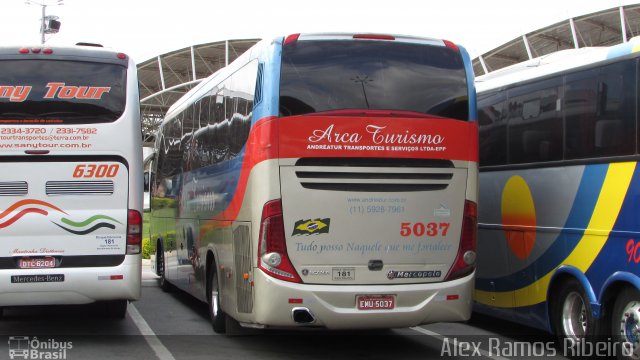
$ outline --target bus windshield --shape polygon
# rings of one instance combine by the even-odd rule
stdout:
[[[38,123],[43,124],[79,124],[112,122],[120,118],[123,113],[126,101],[126,67],[114,64],[91,62],[51,60],[22,60],[0,60],[0,122],[6,124]]]
[[[451,118],[461,120],[468,120],[468,91],[463,61],[459,53],[447,47],[388,41],[359,41],[319,40],[315,41],[300,41],[283,46],[280,92],[280,116],[288,116],[349,109],[386,110],[400,111]]]

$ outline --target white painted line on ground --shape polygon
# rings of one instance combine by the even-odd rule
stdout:
[[[140,332],[144,337],[149,346],[150,346],[160,360],[175,360],[175,359],[168,349],[164,346],[156,335],[132,303],[129,303],[127,309],[129,315]]]
[[[411,329],[418,332],[438,339],[442,341],[443,341],[447,338],[445,336],[435,332],[425,329],[421,327],[412,327],[409,329]],[[483,356],[496,360],[509,360],[509,358],[507,358],[491,354],[483,349],[479,349],[479,351]],[[461,344],[463,343],[459,343],[457,344],[460,349]],[[468,351],[468,348],[467,350],[464,351]]]

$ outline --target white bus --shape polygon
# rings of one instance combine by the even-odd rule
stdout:
[[[141,289],[141,242],[143,177],[141,146],[141,129],[137,74],[135,64],[127,55],[96,47],[77,46],[73,47],[0,47],[0,162],[3,170],[0,174],[0,307],[28,305],[80,304],[104,301],[109,315],[118,318],[125,317],[127,301],[139,299]]]
[[[224,332],[228,316],[249,327],[393,328],[440,321],[463,321],[470,317],[475,263],[477,176],[477,130],[472,70],[466,50],[447,41],[425,38],[364,34],[304,34],[262,41],[225,68],[205,80],[171,107],[156,136],[156,169],[152,189],[150,232],[156,247],[156,267],[163,287],[175,286],[208,303],[214,331]]]

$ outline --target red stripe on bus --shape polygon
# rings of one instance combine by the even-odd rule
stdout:
[[[327,116],[315,115],[313,116],[294,116],[280,119],[280,158],[321,157],[358,157],[442,159],[478,162],[477,123],[433,117],[429,118]]]
[[[24,216],[30,213],[37,213],[43,215],[48,215],[48,212],[44,210],[36,208],[26,208],[5,222],[1,223],[0,224],[0,228],[4,228],[9,226],[11,225]]]
[[[403,118],[382,118],[300,116],[281,118],[272,116],[258,120],[252,128],[247,141],[245,156],[235,193],[229,205],[224,211],[224,221],[211,222],[201,228],[203,233],[213,228],[226,227],[232,225],[228,222],[236,219],[242,205],[249,176],[253,168],[262,161],[279,158],[328,157],[367,157],[445,159],[478,162],[478,123],[438,118],[427,119]],[[411,144],[422,140],[425,144]]]

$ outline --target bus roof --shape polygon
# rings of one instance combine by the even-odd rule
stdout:
[[[563,50],[536,58],[510,66],[488,74],[477,77],[475,80],[478,93],[511,85],[516,83],[539,78],[556,73],[626,55],[640,51],[640,37],[634,37],[629,42],[610,47],[589,47],[574,49]]]
[[[0,46],[0,59],[25,59],[28,57],[32,59],[39,59],[54,58],[59,59],[63,58],[70,59],[78,59],[95,60],[126,64],[130,58],[126,54],[102,47],[90,46],[51,46],[36,45],[32,46]]]
[[[257,55],[251,53],[263,47],[268,46],[274,42],[283,42],[290,37],[295,37],[296,40],[325,40],[329,39],[356,40],[392,40],[413,43],[419,43],[436,46],[451,46],[460,49],[466,53],[464,47],[449,41],[437,38],[392,34],[364,33],[343,33],[320,32],[316,33],[307,33],[291,34],[287,36],[280,36],[270,39],[263,39],[255,44],[231,63],[198,82],[195,86],[172,104],[165,115],[164,120],[171,118],[175,113],[179,113],[183,108],[189,104],[189,100],[202,91],[209,91],[208,84],[214,79],[219,78],[223,78]]]

